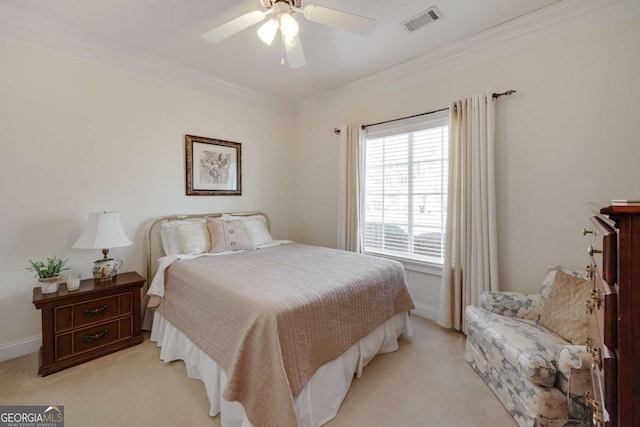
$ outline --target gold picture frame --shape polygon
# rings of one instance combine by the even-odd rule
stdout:
[[[242,195],[241,148],[240,143],[191,135],[185,135],[186,185],[186,195],[204,196],[215,195]]]

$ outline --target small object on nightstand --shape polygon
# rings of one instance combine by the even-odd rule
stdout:
[[[30,271],[35,272],[43,294],[57,293],[59,284],[62,280],[61,272],[70,269],[64,267],[68,261],[68,259],[63,260],[58,258],[56,255],[52,258],[47,257],[46,265],[44,261],[36,261],[28,260],[31,266],[26,269]]]
[[[113,259],[108,257],[109,248],[128,246],[132,244],[125,232],[118,212],[92,212],[82,233],[72,248],[83,249],[102,249],[103,258],[94,262],[93,273],[95,279],[100,280],[107,280],[111,279],[116,275],[118,270],[122,265],[124,261],[117,259]]]
[[[62,286],[56,294],[43,294],[39,287],[33,288],[33,303],[37,309],[41,310],[42,322],[42,346],[40,350],[40,365],[38,373],[44,376],[88,361],[143,342],[143,336],[141,326],[141,289],[145,282],[145,278],[134,272],[120,273],[108,282],[91,279],[80,280],[78,289],[70,292]]]
[[[66,282],[67,290],[70,291],[74,291],[79,289],[81,276],[80,274],[71,274],[67,276]]]

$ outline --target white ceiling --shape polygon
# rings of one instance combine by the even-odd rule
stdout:
[[[371,36],[365,37],[306,21],[302,16],[296,15],[300,28],[300,36],[307,60],[307,66],[298,70],[280,67],[281,47],[278,37],[271,46],[264,45],[255,34],[259,24],[216,44],[205,43],[201,38],[201,34],[242,14],[262,8],[259,0],[108,0],[104,1],[70,0],[0,0],[15,7],[73,26],[86,33],[105,38],[124,47],[141,49],[241,86],[296,102],[313,97],[473,35],[557,2],[558,0],[379,0],[308,0],[302,4],[315,4],[377,19],[377,29]],[[433,5],[437,6],[445,18],[409,34],[398,24]]]

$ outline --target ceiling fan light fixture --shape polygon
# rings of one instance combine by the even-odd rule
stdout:
[[[201,36],[206,42],[217,43],[264,20],[269,16],[273,17],[258,29],[257,34],[265,44],[271,45],[277,32],[281,32],[282,44],[282,64],[290,68],[299,68],[306,65],[305,55],[299,37],[299,24],[292,14],[300,13],[309,21],[366,36],[375,31],[376,20],[358,15],[315,5],[308,5],[302,9],[303,0],[260,0],[266,11],[257,10],[245,14],[210,30]]]
[[[271,19],[265,23],[258,29],[257,33],[261,40],[267,45],[271,45],[277,32],[280,27],[279,21],[275,19]]]
[[[299,30],[299,26],[297,22],[290,14],[286,13],[282,13],[279,18],[280,20],[280,27],[283,35],[286,39],[291,40],[297,35]]]

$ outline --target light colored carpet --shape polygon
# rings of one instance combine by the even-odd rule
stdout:
[[[202,382],[187,378],[185,367],[181,361],[165,364],[159,360],[159,349],[146,339],[142,344],[45,377],[37,377],[38,353],[0,363],[0,404],[65,405],[65,426],[220,426],[219,417],[208,417],[209,406]],[[435,323],[413,316],[414,337],[400,340],[400,349],[396,352],[378,356],[365,368],[362,379],[354,379],[350,390],[336,418],[324,425],[328,427],[374,427],[379,426],[432,427],[515,427],[516,423],[482,380],[463,359],[465,336],[440,328]]]

